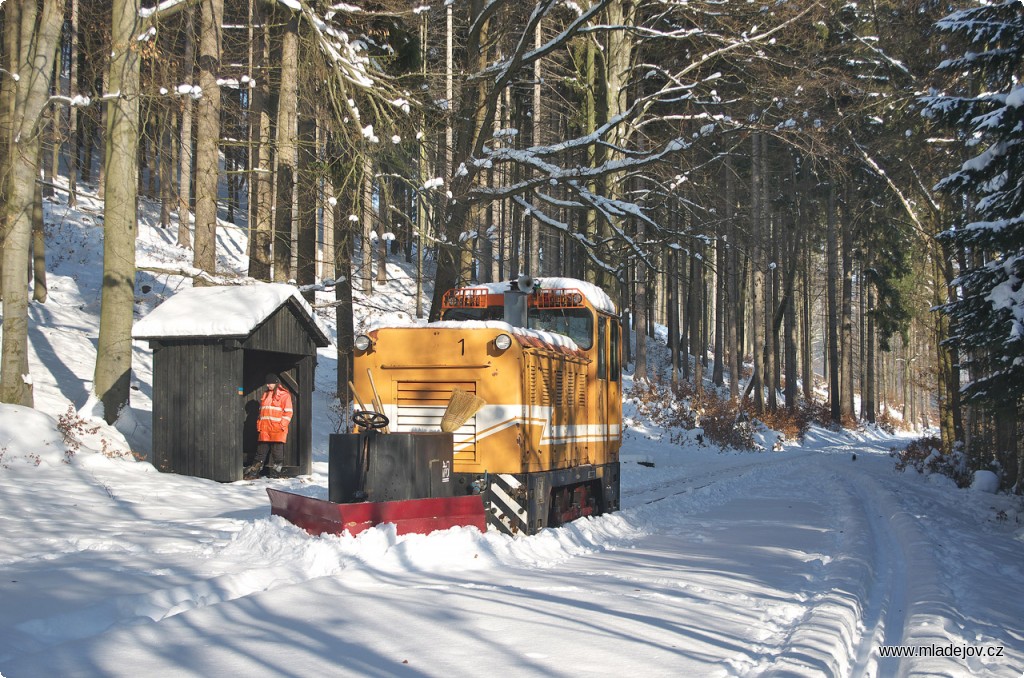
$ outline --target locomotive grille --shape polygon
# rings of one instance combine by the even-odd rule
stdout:
[[[564,398],[565,392],[565,370],[566,366],[563,361],[560,361],[555,371],[555,382],[554,387],[555,401],[554,405],[557,407],[564,407],[566,403]]]
[[[527,360],[526,367],[528,378],[528,401],[540,405],[558,408],[569,407],[586,407],[586,378],[585,367],[562,359],[545,356],[532,356]]]
[[[526,362],[529,371],[530,401],[542,406],[560,408],[565,405],[565,365],[563,360],[546,356],[536,356]]]
[[[430,431],[435,432],[440,430],[441,419],[449,402],[453,390],[457,388],[472,394],[476,394],[476,382],[405,382],[399,381],[397,385],[397,422],[394,430],[404,432]],[[453,433],[455,450],[461,460],[476,460],[476,415]]]
[[[586,407],[587,401],[587,378],[585,370],[576,374],[576,405],[579,407]]]

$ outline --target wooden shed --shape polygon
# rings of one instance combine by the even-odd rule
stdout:
[[[292,393],[294,413],[286,446],[286,465],[300,475],[312,472],[312,402],[317,348],[331,345],[327,332],[318,324],[311,308],[294,287],[282,284],[261,283],[243,286],[191,288],[177,293],[135,324],[132,338],[148,341],[153,351],[153,434],[151,462],[161,470],[227,482],[242,479],[244,465],[254,456],[257,442],[256,425],[259,400],[265,389],[265,375],[275,373]]]

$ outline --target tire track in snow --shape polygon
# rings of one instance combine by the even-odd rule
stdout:
[[[872,577],[861,611],[861,626],[863,630],[854,658],[854,675],[895,675],[899,665],[899,659],[881,659],[878,654],[879,645],[903,645],[908,617],[908,600],[918,600],[922,589],[938,584],[930,567],[914,567],[908,562],[922,560],[921,551],[930,552],[914,521],[891,496],[863,473],[856,473],[848,477],[847,490],[859,501],[871,535]],[[920,591],[910,596],[911,587]]]
[[[820,590],[805,601],[803,614],[792,620],[772,653],[772,659],[757,666],[752,675],[849,675],[861,636],[861,612],[871,577],[872,556],[870,528],[863,517],[863,506],[846,488],[840,477],[811,459],[804,473],[807,485],[819,488],[824,505],[830,508],[826,521],[833,526],[833,556],[828,564],[818,563],[811,573]]]
[[[925,536],[915,517],[906,510],[894,494],[866,472],[851,466],[839,474],[825,467],[828,457],[822,457],[807,480],[818,484],[832,497],[837,557],[824,569],[821,579],[826,585],[822,592],[809,601],[806,613],[794,623],[775,660],[770,667],[759,667],[766,673],[790,674],[811,671],[828,675],[873,676],[896,676],[905,674],[909,663],[898,659],[880,659],[878,646],[906,644],[915,601],[935,601],[945,595],[934,565],[934,546]]]

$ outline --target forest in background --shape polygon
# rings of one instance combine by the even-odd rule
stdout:
[[[300,0],[172,0],[141,6],[139,0],[0,0],[0,204],[3,208],[3,348],[0,357],[0,401],[31,406],[27,307],[46,298],[42,201],[64,175],[69,204],[84,183],[104,197],[105,274],[95,388],[111,421],[128,401],[135,284],[135,215],[140,194],[161,203],[162,222],[193,255],[193,269],[172,272],[206,285],[232,283],[216,267],[217,218],[249,229],[250,277],[336,292],[340,393],[346,392],[351,354],[353,289],[369,296],[398,256],[434,283],[432,303],[416,313],[436,320],[443,292],[455,285],[508,279],[519,274],[584,278],[608,290],[640,337],[666,326],[672,365],[649,366],[644,341],[633,341],[629,358],[641,382],[667,372],[671,387],[700,399],[709,380],[740,410],[765,418],[808,408],[817,383],[828,393],[828,419],[838,426],[864,421],[939,428],[941,453],[964,469],[995,468],[1007,487],[1024,490],[1024,299],[1023,141],[1024,7],[1020,2],[766,2],[742,0],[472,0],[329,3]]]

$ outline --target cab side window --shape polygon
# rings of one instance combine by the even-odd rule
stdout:
[[[610,353],[609,357],[610,367],[610,377],[612,381],[619,381],[621,369],[620,362],[620,323],[616,320],[611,320],[610,343]]]
[[[597,375],[599,379],[608,379],[608,366],[606,353],[607,345],[607,319],[599,316],[598,321],[597,354]]]

